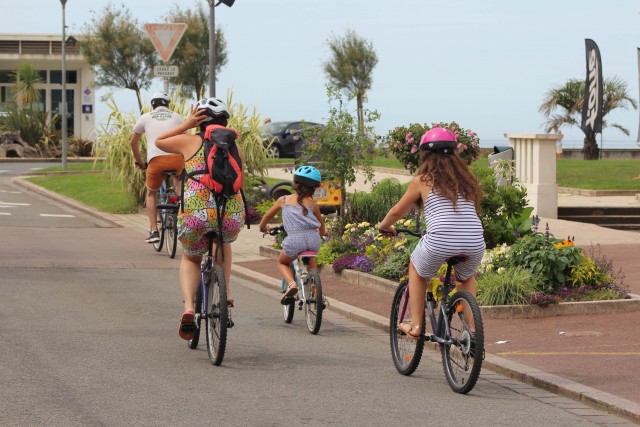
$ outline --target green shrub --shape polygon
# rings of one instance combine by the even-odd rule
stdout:
[[[13,105],[8,107],[7,111],[8,115],[1,120],[0,129],[8,131],[15,131],[19,132],[22,139],[31,146],[42,149],[46,149],[51,138],[58,143],[59,135],[55,137],[54,126],[59,116],[55,115],[49,120],[46,112],[26,109]]]
[[[498,257],[495,263],[496,267],[520,266],[542,276],[543,280],[546,285],[545,292],[555,293],[567,282],[570,275],[571,267],[580,264],[581,249],[573,246],[554,247],[551,235],[536,234],[523,237],[513,244],[508,254]]]
[[[387,213],[400,199],[406,190],[408,184],[401,184],[396,178],[386,178],[373,186],[370,193],[362,192],[356,192],[350,199],[350,205],[345,214],[345,221],[354,223],[367,222],[373,224],[377,224],[385,217]]]
[[[410,251],[395,251],[380,264],[374,268],[373,273],[375,275],[389,280],[398,281],[403,277],[407,275]]]
[[[593,285],[605,283],[609,283],[612,278],[601,272],[595,262],[590,258],[583,254],[581,254],[579,264],[570,267],[570,272],[569,281],[573,286]]]
[[[540,292],[541,277],[529,270],[519,267],[502,267],[499,269],[486,272],[479,277],[477,281],[477,299],[480,305],[521,305],[527,303],[527,296]]]
[[[498,186],[492,169],[475,165],[472,169],[479,181],[483,194],[481,202],[481,216],[487,248],[490,249],[504,243],[511,244],[520,236],[531,234],[532,223],[531,219],[532,207],[527,207],[526,189],[517,183],[509,186]]]

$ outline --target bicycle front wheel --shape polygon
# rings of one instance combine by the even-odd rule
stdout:
[[[409,376],[418,368],[424,348],[424,336],[421,334],[420,338],[415,339],[408,336],[399,329],[399,324],[406,322],[413,324],[410,312],[409,301],[406,301],[406,307],[404,307],[404,314],[401,313],[405,304],[405,292],[408,286],[407,280],[399,284],[394,296],[391,310],[390,321],[390,344],[392,357],[396,368],[400,374]],[[424,315],[421,323],[424,324]]]
[[[450,333],[446,333],[446,324],[441,325],[440,337],[450,336],[452,344],[442,346],[441,350],[445,376],[451,388],[458,393],[465,394],[472,390],[479,376],[484,355],[484,337],[482,317],[480,309],[474,297],[466,291],[458,291],[450,298],[447,310],[447,316]]]
[[[162,250],[163,246],[165,232],[166,220],[166,215],[164,210],[162,210],[157,212],[158,219],[157,224],[158,222],[159,241],[153,243],[153,248],[154,246],[155,251],[159,252]]]
[[[317,269],[311,269],[309,272],[309,278],[307,283],[304,287],[305,296],[305,304],[304,302],[306,322],[308,329],[311,334],[317,334],[320,330],[322,319],[322,314],[324,307],[324,302],[320,276]]]
[[[196,315],[196,329],[194,335],[192,339],[188,341],[188,346],[192,349],[196,349],[199,343],[200,334],[201,326],[201,322],[202,318],[199,316],[202,311],[202,283],[201,283],[195,295],[194,312]]]
[[[286,324],[293,322],[292,321],[294,316],[295,306],[295,299],[292,299],[291,301],[286,304],[282,305],[283,311],[283,318]]]
[[[176,253],[177,245],[177,214],[174,210],[166,213],[166,246],[167,252],[170,258],[174,258]]]
[[[221,364],[225,354],[228,322],[228,309],[227,305],[225,280],[222,268],[217,264],[213,264],[211,271],[211,276],[206,294],[206,317],[205,321],[206,329],[207,346],[210,362],[217,366]]]

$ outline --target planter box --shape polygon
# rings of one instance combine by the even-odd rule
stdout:
[[[640,311],[640,297],[634,295],[632,299],[601,301],[579,302],[572,302],[553,304],[547,306],[527,305],[481,306],[483,317],[489,319],[522,318],[550,317],[557,316],[595,314],[604,314],[634,312]],[[320,274],[337,276],[352,285],[363,287],[390,294],[394,294],[397,287],[397,282],[392,281],[368,274],[352,270],[344,270],[340,273],[335,273],[329,265],[320,266]],[[260,256],[277,259],[280,253],[277,249],[266,246],[260,246]]]

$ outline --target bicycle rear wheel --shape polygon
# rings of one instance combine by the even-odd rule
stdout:
[[[201,283],[196,293],[195,297],[194,308],[194,312],[196,315],[196,329],[194,335],[192,339],[188,341],[188,346],[192,349],[196,349],[199,343],[201,323],[202,318],[198,315],[202,312],[202,283]]]
[[[399,329],[398,324],[405,322],[409,322],[413,324],[411,317],[408,301],[404,315],[400,319],[406,291],[408,284],[406,280],[399,284],[394,296],[391,310],[390,321],[390,344],[392,357],[396,368],[400,374],[409,376],[418,368],[424,348],[424,336],[422,335],[416,339],[411,338]],[[424,315],[421,323],[424,325]]]
[[[307,283],[304,287],[305,297],[305,316],[308,329],[311,334],[317,334],[320,330],[322,319],[322,314],[324,307],[324,302],[320,277],[317,269],[311,269],[309,272],[309,278]]]
[[[153,248],[154,246],[155,251],[160,252],[163,247],[165,231],[166,219],[166,215],[164,210],[160,210],[162,211],[158,211],[158,223],[159,241],[153,243]]]
[[[205,321],[206,329],[207,346],[210,362],[217,366],[221,364],[225,354],[228,322],[228,309],[227,305],[225,280],[222,268],[217,264],[213,264],[211,271],[211,276],[206,295],[206,310],[207,312]]]
[[[472,390],[479,376],[484,355],[484,338],[482,317],[480,309],[474,297],[466,291],[458,291],[449,300],[447,314],[452,344],[442,346],[442,358],[445,376],[452,390],[458,393],[465,394]],[[442,337],[446,336],[444,321],[440,333]],[[471,313],[473,318],[469,319],[466,313]],[[475,331],[472,333],[472,326]]]
[[[176,253],[177,245],[177,214],[174,210],[166,213],[166,246],[167,252],[170,258],[174,258]]]

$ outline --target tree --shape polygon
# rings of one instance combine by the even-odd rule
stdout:
[[[85,24],[84,35],[79,43],[81,52],[90,65],[97,67],[96,86],[118,87],[133,90],[136,94],[140,110],[142,111],[142,103],[140,92],[150,86],[153,78],[153,69],[157,62],[157,55],[155,49],[150,40],[130,11],[123,4],[120,10],[115,10],[110,4],[102,10],[100,15],[95,14],[89,23]]]
[[[20,63],[13,75],[13,81],[14,101],[21,106],[26,106],[38,102],[40,99],[40,93],[36,85],[42,82],[39,72],[31,63]]]
[[[361,170],[369,182],[374,176],[374,171],[372,165],[374,154],[374,140],[368,137],[367,133],[372,134],[372,125],[360,127],[350,112],[345,109],[343,100],[339,89],[328,86],[327,91],[330,108],[330,117],[326,125],[322,127],[312,127],[305,129],[303,134],[305,139],[303,162],[317,165],[323,175],[339,181],[342,197],[341,214],[345,212],[346,185],[355,183],[357,170]],[[364,110],[362,115],[364,122],[368,124],[376,121],[380,115],[375,111]]]
[[[178,66],[179,74],[170,80],[172,84],[180,85],[194,91],[196,98],[204,97],[206,85],[208,81],[209,71],[209,23],[208,12],[199,1],[195,9],[189,8],[181,10],[177,4],[165,17],[167,22],[186,23],[187,28],[171,59],[171,64]],[[216,77],[228,61],[227,43],[222,30],[217,27],[215,40],[216,66]]]
[[[378,61],[372,43],[360,37],[352,30],[348,30],[343,38],[335,37],[328,42],[331,53],[331,59],[324,63],[324,70],[331,85],[346,92],[350,100],[356,97],[358,128],[361,133],[364,129],[364,123],[363,98],[367,90],[371,88],[372,82],[372,72]]]
[[[574,126],[581,127],[582,113],[582,108],[584,100],[584,80],[571,79],[562,85],[552,88],[545,96],[539,110],[546,118],[545,127],[545,132],[556,131],[565,126]],[[609,79],[605,78],[603,84],[603,117],[602,128],[613,127],[618,129],[625,135],[629,136],[629,130],[621,125],[614,123],[610,124],[604,119],[608,113],[618,108],[626,109],[630,106],[637,110],[636,100],[631,97],[627,83],[617,77]],[[595,133],[590,131],[585,134],[583,152],[583,159],[588,160],[599,159],[599,151]]]

